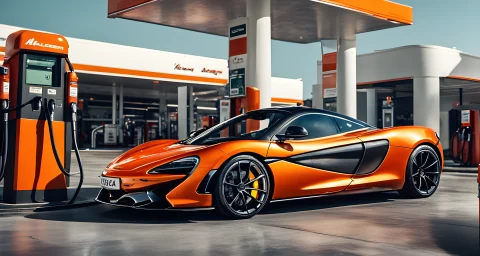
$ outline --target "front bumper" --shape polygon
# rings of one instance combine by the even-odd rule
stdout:
[[[97,196],[96,201],[101,203],[134,208],[157,209],[168,209],[173,208],[177,209],[198,208],[212,208],[212,198],[210,192],[205,191],[206,187],[204,179],[211,179],[211,169],[203,168],[197,168],[193,174],[187,177],[178,178],[174,180],[163,181],[163,179],[156,179],[154,184],[150,183],[152,176],[146,176],[145,179],[126,177],[121,177],[121,190],[110,190],[102,188]],[[134,180],[137,182],[131,186],[126,186],[128,182]],[[113,176],[104,176],[108,178]],[[142,185],[147,183],[148,186]]]
[[[115,200],[116,199],[110,199],[110,195],[107,189],[102,189],[97,196],[96,201],[105,204],[135,208],[148,208],[156,201],[150,197],[148,192],[136,192],[128,194],[122,195],[119,199]]]
[[[180,184],[182,180],[172,181],[161,184],[154,188],[144,191],[130,192],[126,192],[122,190],[110,190],[103,188],[100,191],[95,200],[98,202],[111,205],[128,207],[135,208],[160,209],[165,209],[172,208],[172,204],[166,199],[166,195],[172,190]]]

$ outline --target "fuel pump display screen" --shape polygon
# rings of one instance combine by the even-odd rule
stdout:
[[[53,86],[53,73],[54,67],[56,63],[56,58],[49,57],[33,56],[28,56],[26,62],[26,83],[32,85]]]

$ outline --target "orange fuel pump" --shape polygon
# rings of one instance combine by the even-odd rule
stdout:
[[[479,110],[464,109],[462,110],[451,110],[455,115],[459,116],[460,122],[460,126],[455,132],[452,136],[450,146],[450,153],[451,157],[454,162],[459,163],[463,165],[475,166],[480,164],[480,117]]]
[[[209,128],[215,126],[215,125],[218,121],[218,118],[213,116],[203,116],[202,118],[201,127],[204,128]]]
[[[4,125],[1,130],[5,138],[2,142],[2,156],[2,160],[7,159],[4,169],[4,185],[3,202],[12,204],[35,202],[64,202],[73,203],[78,195],[83,181],[83,170],[76,140],[76,127],[78,80],[73,67],[68,58],[68,41],[60,35],[24,30],[20,30],[7,37],[4,63],[8,66],[7,79],[3,76],[3,84],[0,96],[4,118]],[[68,177],[80,173],[80,181],[74,195],[68,200],[67,191]],[[72,147],[75,151],[80,171],[79,173],[70,173],[70,164]],[[5,80],[10,86],[6,91]]]

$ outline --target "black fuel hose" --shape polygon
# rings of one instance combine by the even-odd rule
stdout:
[[[463,158],[465,147],[466,142],[464,139],[462,142],[462,146],[458,154],[457,163],[459,163],[466,164],[463,162]]]
[[[72,114],[71,130],[72,132],[72,141],[78,165],[80,174],[80,178],[78,188],[75,192],[74,196],[73,196],[71,201],[73,202],[76,198],[77,197],[81,187],[83,185],[84,175],[83,166],[80,155],[76,136],[76,123],[77,111],[77,107],[76,103],[71,103],[70,108],[71,106]]]
[[[56,146],[53,129],[52,116],[54,112],[54,106],[51,112],[48,108],[53,105],[49,103],[48,106],[44,106],[43,109],[47,120],[52,148],[57,165],[60,170],[64,175],[69,177],[75,175],[80,174],[80,180],[76,190],[73,196],[66,204],[72,204],[76,199],[78,195],[83,184],[84,175],[82,162],[81,161],[75,134],[76,130],[75,119],[76,121],[76,104],[72,103],[71,105],[72,111],[72,123],[71,127],[72,131],[72,138],[74,149],[76,156],[79,168],[80,171],[75,173],[70,173],[65,171],[64,167],[61,162]]]
[[[65,59],[70,71],[73,72],[74,72],[74,68],[68,57],[65,58]]]
[[[459,128],[454,134],[451,139],[450,142],[450,155],[452,160],[456,163],[462,164],[463,165],[467,165],[469,160],[470,160],[470,146],[467,153],[467,160],[463,159],[463,158],[465,151],[465,145],[470,141],[466,139],[465,140],[465,136],[462,136],[461,144],[462,143],[460,148],[459,149],[460,144],[460,140],[457,140],[457,156],[453,156],[453,142],[455,138],[455,137],[460,138],[459,133],[461,132],[463,133],[468,132],[469,134],[469,129],[463,128]]]
[[[3,179],[5,174],[7,158],[8,154],[8,113],[5,112],[4,115],[3,123],[2,144],[1,164],[0,171],[0,183]],[[2,101],[2,110],[4,110],[8,109],[8,102],[9,101],[6,100]]]
[[[454,152],[453,143],[456,137],[458,138],[459,137],[458,134],[460,132],[460,128],[455,131],[453,136],[451,137],[450,142],[449,149],[450,147],[450,156],[452,160],[456,163],[458,163],[458,159],[459,155],[455,156],[454,157]],[[456,147],[458,151],[458,141]],[[458,152],[457,153],[458,155]]]
[[[465,166],[466,165],[467,165],[470,159],[470,153],[471,147],[469,143],[468,145],[468,151],[466,152],[467,158],[464,160],[463,158],[465,150],[465,144],[471,142],[468,140],[464,140],[461,151],[460,158],[461,164]]]
[[[8,154],[8,123],[4,121],[3,133],[2,138],[2,148],[1,163],[2,165],[0,169],[0,183],[3,179],[5,174],[7,158]]]
[[[14,108],[2,109],[1,108],[0,113],[7,113],[21,109],[35,102],[39,102],[37,103],[41,104],[41,99],[43,99],[39,96],[37,96],[19,106],[13,107]],[[40,106],[41,108],[41,105]]]

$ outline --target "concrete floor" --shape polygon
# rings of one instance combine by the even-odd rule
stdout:
[[[0,212],[0,255],[210,255],[480,255],[478,206],[476,174],[465,174],[446,173],[442,176],[440,188],[431,198],[414,200],[400,198],[397,193],[384,193],[324,198],[271,204],[253,219],[233,221],[223,219],[213,211],[183,212],[135,210],[102,205],[48,212]],[[118,152],[82,152],[87,177],[86,185],[93,186],[98,184],[98,174]]]

